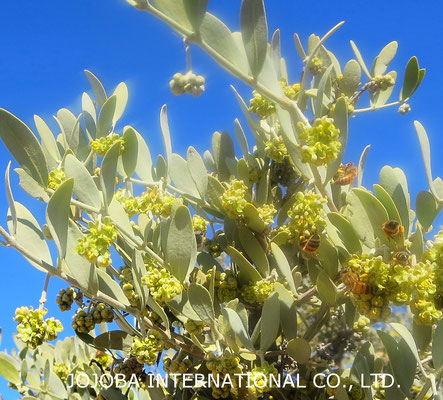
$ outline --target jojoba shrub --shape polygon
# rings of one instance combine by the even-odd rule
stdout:
[[[443,230],[432,241],[424,240],[443,204],[443,180],[432,178],[428,137],[421,123],[415,122],[430,188],[417,194],[413,211],[404,171],[385,165],[372,189],[361,186],[368,147],[359,155],[343,160],[348,134],[348,121],[362,113],[395,106],[401,115],[410,111],[409,101],[425,76],[415,56],[409,60],[401,77],[388,69],[397,49],[396,41],[386,45],[368,68],[355,43],[350,42],[356,58],[343,63],[326,46],[327,39],[340,27],[341,23],[322,36],[310,35],[306,47],[295,34],[296,48],[303,62],[303,71],[291,71],[281,54],[279,30],[274,32],[270,43],[263,0],[243,0],[240,13],[241,32],[233,32],[215,16],[206,11],[206,0],[127,0],[138,9],[161,19],[184,38],[188,69],[171,77],[170,88],[174,94],[204,95],[205,78],[192,71],[191,46],[199,46],[223,68],[251,87],[251,98],[245,100],[233,89],[248,126],[235,122],[235,137],[226,132],[214,132],[211,150],[201,155],[191,146],[184,157],[173,152],[165,105],[160,114],[165,153],[153,159],[142,135],[134,127],[118,125],[129,97],[126,85],[121,82],[110,96],[95,75],[86,70],[95,98],[84,93],[80,115],[62,108],[57,114],[59,129],[54,133],[40,117],[34,117],[38,135],[10,112],[0,109],[0,136],[16,161],[21,189],[46,206],[46,221],[42,226],[25,206],[15,201],[7,167],[5,179],[9,206],[7,227],[0,227],[3,244],[20,252],[31,265],[47,275],[40,303],[17,308],[17,349],[0,355],[0,373],[23,399],[312,399],[441,399],[443,364]],[[67,282],[55,299],[47,299],[72,315],[72,337],[55,342],[62,324],[45,314],[46,289],[51,277]],[[373,374],[391,374],[396,384],[378,385]],[[251,131],[256,142],[249,144],[244,131]],[[240,145],[241,154],[234,153],[234,139]],[[164,370],[152,385],[156,368]],[[210,378],[221,383],[211,386],[204,382]],[[396,89],[399,99],[388,102]],[[325,386],[319,376],[329,376]]]

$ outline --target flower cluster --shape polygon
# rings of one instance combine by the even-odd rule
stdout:
[[[336,105],[339,99],[342,98],[346,101],[345,102],[347,109],[348,115],[351,115],[354,111],[355,108],[354,105],[349,97],[343,94],[342,93],[341,97],[336,100],[331,106],[329,110],[329,115],[332,116],[334,115]]]
[[[237,380],[234,374],[242,374],[242,367],[240,363],[240,357],[226,352],[218,359],[213,353],[209,353],[208,360],[205,365],[217,381],[217,376],[219,376],[219,381],[222,383],[226,375],[233,376],[231,380],[234,386],[228,385],[220,385],[212,388],[212,397],[216,399],[229,397],[231,391],[235,392]]]
[[[132,307],[136,307],[136,308],[140,307],[140,300],[139,296],[136,292],[133,283],[133,277],[131,268],[127,266],[119,267],[119,273],[120,285],[125,295],[129,301]]]
[[[260,367],[254,367],[251,371],[250,381],[255,383],[248,388],[249,393],[255,396],[260,397],[264,393],[268,392],[272,389],[269,384],[271,375],[277,377],[278,371],[275,367],[274,363],[270,364],[265,360]]]
[[[196,97],[200,96],[205,90],[205,79],[202,75],[197,75],[189,71],[186,75],[179,73],[174,74],[172,79],[169,84],[171,91],[174,95],[191,94]]]
[[[94,358],[103,368],[107,368],[111,363],[113,359],[113,358],[110,354],[103,352],[105,351],[98,350],[96,353],[95,358]]]
[[[303,236],[307,237],[316,233],[320,233],[324,228],[326,224],[325,219],[325,213],[323,209],[323,204],[325,204],[326,200],[318,194],[311,191],[305,192],[297,192],[295,201],[288,213],[289,219],[288,228],[290,233],[294,236]]]
[[[62,169],[54,169],[50,171],[48,178],[48,187],[49,189],[56,190],[60,185],[62,183],[66,180],[66,176],[64,168],[60,168]]]
[[[183,359],[179,361],[178,359],[172,359],[168,357],[164,357],[163,363],[164,369],[166,372],[171,374],[173,373],[184,374],[189,372],[193,366],[192,361],[188,358]]]
[[[310,75],[316,76],[321,74],[326,70],[326,66],[324,66],[323,62],[324,61],[316,56],[313,56],[308,66],[308,71],[312,74]]]
[[[100,156],[104,156],[107,152],[117,141],[121,143],[120,151],[120,155],[124,150],[124,138],[115,133],[108,134],[110,135],[99,137],[101,138],[90,141],[91,150],[96,153]]]
[[[266,225],[268,225],[272,223],[277,212],[277,210],[273,204],[265,204],[261,207],[257,207],[257,209],[259,216],[263,221]]]
[[[216,239],[210,239],[206,238],[204,242],[204,246],[206,251],[214,258],[216,258],[220,256],[223,251],[222,247],[221,246]]]
[[[391,75],[387,74],[385,75],[378,75],[373,78],[369,83],[368,86],[368,90],[372,93],[374,93],[380,90],[380,91],[384,91],[391,87],[395,85],[395,80]]]
[[[241,288],[241,294],[245,301],[251,304],[262,303],[273,293],[274,287],[274,282],[267,280],[261,280],[256,282],[250,283],[246,285]]]
[[[196,321],[189,319],[184,323],[184,327],[188,332],[190,334],[195,335],[199,335],[203,332],[203,328],[207,325],[206,324],[200,321]]]
[[[274,160],[279,163],[282,163],[288,156],[288,151],[286,147],[282,136],[278,136],[269,141],[265,142],[265,147],[266,155],[270,158]]]
[[[84,307],[77,310],[73,317],[72,328],[76,331],[82,333],[88,333],[94,329],[95,325],[100,323],[105,322],[109,323],[113,321],[114,317],[113,313],[112,308],[104,303],[97,303],[88,307]]]
[[[234,299],[238,296],[239,290],[238,283],[236,278],[231,269],[227,269],[223,272],[217,271],[215,273],[215,283],[214,287],[217,295],[218,300],[222,303],[228,302]],[[207,275],[208,280],[210,280],[212,275],[212,270]]]
[[[70,371],[69,367],[65,364],[63,363],[59,363],[61,364],[54,364],[53,368],[53,372],[58,376],[63,383],[66,383],[69,375]]]
[[[56,303],[57,303],[61,311],[68,311],[70,310],[73,303],[76,298],[77,294],[74,289],[73,287],[69,287],[66,289],[61,289],[58,294],[56,299]]]
[[[167,303],[183,291],[183,287],[179,280],[170,274],[165,268],[155,266],[152,262],[146,265],[147,270],[147,274],[142,277],[142,284],[146,286],[149,290],[149,292],[153,299],[160,303]]]
[[[411,110],[411,106],[409,104],[405,103],[404,103],[399,106],[398,111],[401,115],[404,115],[410,112]]]
[[[96,262],[99,267],[106,267],[112,264],[111,255],[109,249],[113,242],[115,242],[117,238],[117,232],[114,225],[108,217],[104,217],[103,221],[89,222],[89,230],[88,234],[79,239],[75,251],[92,263]]]
[[[192,223],[194,231],[196,232],[200,232],[204,234],[207,230],[207,227],[209,223],[203,218],[196,214],[194,214],[192,219]]]
[[[341,148],[341,144],[337,139],[340,133],[339,129],[334,124],[333,119],[326,117],[322,117],[315,120],[312,127],[308,127],[301,122],[297,123],[300,130],[299,138],[301,142],[301,150],[302,162],[320,166],[328,163],[332,160],[336,159]]]
[[[274,114],[275,112],[275,107],[274,103],[269,100],[265,98],[258,92],[254,90],[253,93],[254,98],[250,99],[250,104],[249,111],[254,113],[260,117],[260,119],[264,119]],[[279,80],[280,86],[281,86],[286,97],[292,100],[295,100],[300,90],[300,84],[296,83],[292,85],[288,85],[286,79],[282,78]]]
[[[152,365],[156,362],[158,353],[168,348],[167,344],[163,340],[160,333],[154,330],[150,330],[147,335],[147,336],[143,338],[135,337],[130,351],[131,356],[136,357],[137,363]]]
[[[50,318],[45,320],[44,317],[47,313],[47,309],[35,309],[24,306],[16,309],[14,320],[18,323],[17,328],[17,338],[24,342],[29,348],[34,349],[38,346],[47,341],[51,341],[57,338],[57,334],[63,330],[63,327],[60,321],[53,318]]]
[[[113,372],[116,374],[121,374],[125,376],[125,380],[129,381],[133,375],[138,375],[142,373],[143,369],[143,363],[138,362],[137,358],[133,356],[131,356],[119,361],[114,367]]]
[[[222,206],[230,218],[235,219],[241,216],[245,207],[247,203],[245,196],[247,189],[247,187],[242,180],[233,179],[231,180],[222,196]]]

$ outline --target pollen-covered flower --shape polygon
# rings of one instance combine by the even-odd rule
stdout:
[[[374,93],[378,91],[384,91],[391,87],[395,85],[395,80],[391,75],[387,74],[385,75],[377,75],[369,82],[369,86],[368,89],[370,92]]]
[[[226,376],[230,374],[232,385],[219,385],[212,387],[212,397],[216,399],[223,398],[228,398],[231,393],[235,394],[238,387],[238,379],[236,379],[235,374],[242,374],[243,367],[238,356],[227,351],[220,357],[216,357],[213,353],[209,354],[206,366],[213,376],[216,381],[223,382]]]
[[[221,201],[222,201],[222,206],[230,218],[234,219],[242,215],[244,207],[246,206],[247,202],[245,198],[247,187],[242,180],[233,179],[227,186],[227,190],[223,193]]]
[[[203,329],[206,325],[204,322],[191,320],[192,319],[186,319],[188,320],[184,323],[184,327],[188,332],[189,333],[195,335],[199,335],[202,333]]]
[[[299,191],[296,195],[296,200],[291,208],[288,212],[288,215],[290,219],[288,225],[289,230],[293,236],[309,236],[322,231],[326,225],[325,218],[326,215],[323,209],[323,204],[325,204],[326,200],[318,194],[311,191],[304,193]]]
[[[214,285],[218,300],[222,303],[228,302],[234,299],[238,296],[239,291],[238,282],[235,276],[232,271],[228,267],[224,272],[216,271],[215,274],[215,285]],[[212,276],[212,270],[210,270],[207,275],[208,280],[210,280]]]
[[[179,280],[170,274],[165,268],[155,266],[153,263],[147,266],[147,274],[142,277],[142,284],[146,286],[149,290],[149,292],[153,299],[160,303],[167,303],[183,291],[183,287]]]
[[[267,280],[259,280],[261,281],[254,282],[247,285],[243,286],[241,290],[241,294],[246,302],[253,304],[256,303],[262,303],[273,293],[274,287],[274,283]]]
[[[277,212],[276,207],[272,204],[265,204],[262,206],[257,208],[258,213],[260,217],[266,225],[268,225],[272,223]]]
[[[48,188],[54,190],[56,190],[60,185],[62,183],[66,180],[66,176],[64,168],[59,168],[61,169],[54,169],[50,171],[48,178]]]
[[[48,311],[47,309],[35,309],[32,307],[23,306],[16,309],[14,320],[18,323],[17,328],[17,338],[24,342],[29,348],[34,349],[38,346],[47,341],[51,341],[57,338],[58,333],[62,331],[63,327],[60,321],[53,318],[45,319],[44,318]]]
[[[282,136],[278,136],[278,137],[272,139],[272,140],[265,142],[265,150],[268,157],[274,160],[279,163],[282,163],[288,156],[288,152],[286,147]]]
[[[205,233],[207,229],[209,222],[207,221],[203,218],[196,214],[194,214],[192,220],[193,227],[194,231],[198,231],[202,233]]]
[[[299,138],[301,143],[301,148],[302,162],[306,163],[310,163],[317,166],[323,165],[328,163],[332,160],[336,159],[341,148],[341,144],[337,139],[339,136],[340,131],[334,124],[333,119],[326,117],[322,117],[315,120],[312,127],[307,127],[301,122],[298,123],[300,130]]]
[[[91,150],[96,153],[100,156],[104,156],[107,152],[116,142],[120,142],[121,144],[120,150],[120,154],[122,154],[124,150],[124,138],[115,133],[110,133],[109,135],[103,136],[98,139],[93,140],[90,142]]]
[[[136,357],[138,363],[152,365],[156,362],[158,353],[164,350],[168,347],[162,338],[159,332],[154,330],[150,330],[147,336],[143,338],[135,337],[130,351],[131,356]]]
[[[157,217],[161,216],[166,218],[171,215],[172,209],[172,205],[175,199],[175,197],[171,195],[157,186],[153,187],[154,188],[149,188],[143,193],[139,199],[139,212],[147,213],[151,211],[153,215]]]
[[[313,56],[308,66],[308,69],[310,73],[314,76],[319,75],[325,71],[326,70],[326,66],[324,66],[323,61],[323,60],[316,56]]]
[[[270,364],[265,360],[260,366],[255,366],[251,371],[250,381],[254,383],[248,387],[248,392],[255,396],[259,396],[267,392],[271,391],[272,387],[270,384],[271,375],[278,377],[278,371],[275,366],[275,362]]]

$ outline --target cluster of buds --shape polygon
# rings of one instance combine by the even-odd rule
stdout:
[[[203,329],[206,325],[204,322],[191,320],[192,319],[187,319],[187,320],[184,324],[184,328],[186,329],[189,334],[196,335],[201,335],[203,331]]]
[[[259,216],[266,226],[272,223],[277,212],[277,210],[273,204],[265,204],[261,207],[257,207],[257,209]]]
[[[175,73],[172,79],[169,84],[171,91],[174,95],[182,95],[186,93],[192,95],[196,97],[200,96],[205,90],[205,79],[202,75],[197,75],[191,72],[185,74],[179,73]]]
[[[336,105],[339,99],[342,98],[345,100],[346,108],[347,106],[347,111],[348,115],[351,115],[354,111],[355,108],[353,103],[349,97],[343,94],[331,105],[331,106],[329,110],[329,115],[332,116],[334,115]]]
[[[325,213],[322,206],[327,202],[322,196],[311,191],[307,192],[297,192],[295,201],[288,213],[289,218],[288,229],[292,236],[301,236],[308,237],[318,232],[322,232],[326,224],[325,219]]]
[[[312,164],[318,166],[324,165],[337,158],[341,148],[341,144],[337,139],[340,133],[339,129],[334,124],[333,119],[325,117],[315,119],[313,127],[308,127],[301,122],[297,123],[300,130],[299,137],[301,144],[301,150],[302,162]]]
[[[103,368],[107,368],[111,363],[113,359],[113,358],[110,354],[103,352],[105,351],[98,350],[96,353],[94,360],[98,362]]]
[[[47,341],[51,341],[57,338],[57,334],[63,330],[63,327],[60,321],[55,319],[52,317],[45,320],[44,317],[47,313],[47,309],[35,309],[24,306],[16,309],[14,320],[18,323],[17,328],[17,338],[26,344],[29,348],[34,349],[38,346]]]
[[[194,214],[192,219],[192,223],[194,231],[197,232],[206,233],[209,222],[207,221],[203,218],[196,214]]]
[[[265,142],[265,150],[267,157],[272,159],[278,163],[282,163],[288,156],[288,151],[285,144],[282,136],[278,136],[269,141]]]
[[[323,62],[324,61],[316,56],[313,56],[308,66],[308,70],[311,75],[316,76],[321,74],[326,70],[326,66],[324,66]]]
[[[193,366],[192,362],[189,358],[185,358],[181,360],[177,359],[179,358],[172,359],[166,356],[163,361],[163,365],[164,369],[167,373],[174,374],[183,374],[187,373],[191,370]]]
[[[214,258],[216,258],[220,256],[223,251],[223,250],[221,246],[218,242],[216,238],[210,239],[206,238],[204,242],[204,246],[206,251]]]
[[[147,335],[147,336],[143,338],[135,337],[130,351],[131,356],[135,357],[138,363],[142,364],[153,365],[157,361],[157,357],[158,353],[167,349],[168,347],[166,342],[161,338],[160,333],[154,330],[150,330]]]
[[[252,395],[256,397],[260,397],[264,393],[271,391],[270,380],[270,376],[278,377],[278,371],[275,367],[274,363],[270,364],[265,360],[260,367],[254,367],[251,371],[250,381],[255,384],[248,386],[248,392]]]
[[[69,287],[66,289],[61,289],[58,294],[56,299],[56,303],[57,303],[61,311],[68,311],[70,310],[73,303],[77,296],[77,294],[74,288],[73,287]]]
[[[337,390],[338,386],[343,387],[345,390],[349,399],[350,400],[360,400],[363,398],[364,394],[360,384],[356,381],[349,377],[340,377],[340,382],[338,382],[338,378],[335,376],[333,376],[329,383],[328,387],[326,388],[327,394],[333,398],[336,398]]]
[[[239,290],[238,283],[236,278],[231,269],[227,269],[223,272],[217,271],[215,273],[215,284],[214,286],[218,300],[222,303],[226,303],[234,299],[238,296]],[[212,270],[207,275],[208,280],[210,280],[212,275]]]
[[[163,267],[157,267],[151,260],[146,266],[147,274],[142,277],[142,284],[148,288],[149,292],[153,299],[161,304],[167,303],[182,292],[183,286],[178,279],[173,276]]]
[[[106,267],[111,265],[112,261],[109,249],[113,242],[115,242],[117,238],[117,232],[114,225],[108,217],[104,217],[102,221],[90,222],[89,225],[89,230],[88,234],[79,239],[75,251],[92,263],[96,263],[100,267]]]
[[[359,332],[366,332],[368,328],[370,325],[370,319],[364,316],[360,316],[358,320],[354,322],[353,327],[354,331]]]
[[[142,374],[144,368],[143,363],[139,363],[136,357],[130,356],[120,361],[114,366],[113,370],[114,374],[121,374],[125,376],[125,381],[129,381],[133,375],[138,375]]]
[[[54,364],[52,368],[53,372],[59,377],[62,382],[66,384],[70,371],[69,367],[65,364],[63,363],[59,363],[61,364]]]
[[[262,303],[273,293],[274,289],[274,282],[267,280],[263,279],[258,281],[249,283],[250,284],[244,285],[241,289],[241,294],[244,299],[248,303],[253,304]]]
[[[283,162],[278,163],[274,161],[271,164],[271,175],[270,177],[272,182],[279,184],[285,187],[287,187],[297,179],[298,175],[294,168],[294,167],[288,156],[288,158],[283,159]]]
[[[222,356],[218,358],[211,352],[208,356],[208,360],[205,365],[217,381],[217,375],[220,382],[224,381],[226,375],[232,376],[231,382],[232,380],[233,385],[217,385],[212,388],[212,397],[216,399],[229,397],[231,391],[235,392],[237,388],[236,385],[238,381],[236,378],[235,374],[242,374],[242,367],[240,363],[240,359],[241,358],[226,351]]]
[[[275,104],[269,100],[265,98],[258,92],[254,90],[252,99],[250,99],[250,104],[249,111],[254,113],[259,116],[260,119],[264,119],[271,116],[275,113]],[[288,85],[286,79],[282,78],[279,81],[280,85],[282,88],[285,96],[292,100],[295,100],[300,90],[300,84],[296,83],[292,85]]]
[[[131,217],[135,215],[140,212],[139,201],[139,197],[130,196],[126,196],[124,195],[124,191],[123,189],[119,189],[114,193],[114,198],[120,202],[128,216]]]
[[[77,310],[73,317],[72,328],[76,331],[82,333],[88,333],[93,330],[96,324],[99,324],[104,322],[109,323],[113,321],[114,317],[113,313],[112,308],[104,303],[99,303],[95,304],[91,304],[89,307],[84,307]]]
[[[404,103],[399,106],[398,111],[401,115],[404,115],[410,112],[411,110],[411,106],[409,104],[405,103]]]
[[[117,141],[121,143],[120,151],[120,155],[124,150],[124,138],[115,133],[110,133],[109,135],[100,137],[101,138],[90,141],[91,150],[100,156],[104,156],[107,152]]]
[[[119,267],[119,273],[120,285],[125,295],[129,301],[132,307],[136,307],[136,308],[140,307],[140,300],[139,296],[136,292],[133,283],[133,277],[131,268],[127,266]]]
[[[245,198],[247,187],[242,180],[233,179],[228,183],[225,191],[222,196],[222,206],[230,218],[235,219],[242,216],[245,205],[246,207],[247,201]]]
[[[366,84],[367,85],[367,89],[372,93],[376,93],[378,91],[384,91],[391,87],[395,85],[395,80],[391,75],[387,74],[385,75],[376,75],[373,79],[372,77],[371,81]]]
[[[55,191],[60,185],[62,183],[66,180],[66,176],[64,168],[56,168],[52,170],[51,170],[48,177],[48,188],[53,190]]]

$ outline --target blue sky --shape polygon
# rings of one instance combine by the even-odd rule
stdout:
[[[122,0],[57,0],[16,0],[2,3],[0,26],[1,47],[0,58],[0,106],[14,113],[33,128],[33,115],[37,114],[49,121],[59,108],[67,107],[76,113],[80,112],[81,92],[90,90],[83,69],[89,69],[99,76],[109,93],[122,80],[128,84],[130,96],[126,114],[119,126],[131,124],[146,137],[153,155],[162,151],[158,118],[161,105],[168,105],[174,152],[184,154],[188,145],[192,145],[202,152],[210,147],[212,133],[216,130],[233,131],[233,120],[241,114],[229,85],[237,86],[245,98],[249,98],[249,89],[223,71],[207,56],[197,49],[193,49],[194,71],[207,77],[207,90],[199,99],[186,96],[175,97],[169,92],[168,83],[174,73],[185,69],[184,51],[180,38],[161,22],[129,6]],[[401,117],[395,108],[361,115],[351,120],[349,145],[346,159],[356,162],[366,144],[372,144],[367,163],[364,182],[367,187],[377,182],[379,169],[386,164],[403,168],[408,177],[412,199],[419,190],[427,190],[426,180],[413,124],[414,119],[420,120],[428,131],[433,149],[433,176],[443,175],[441,120],[443,105],[438,89],[443,87],[441,68],[443,61],[443,43],[441,37],[443,14],[440,2],[430,1],[425,8],[410,0],[334,2],[319,0],[315,2],[267,0],[269,30],[281,28],[283,52],[287,59],[290,81],[297,81],[302,64],[294,49],[292,35],[296,31],[305,43],[310,33],[323,34],[339,21],[345,19],[346,23],[326,44],[343,63],[353,56],[348,40],[354,39],[369,65],[385,44],[392,40],[399,41],[399,51],[392,65],[403,76],[404,65],[412,55],[417,55],[421,66],[427,68],[425,80],[411,101],[412,113]],[[44,275],[30,267],[17,252],[1,247],[1,269],[0,294],[1,314],[0,325],[3,329],[1,349],[13,347],[12,334],[16,328],[12,318],[15,308],[22,305],[37,305],[44,279]],[[211,0],[209,8],[234,30],[238,30],[240,0],[217,1]],[[55,304],[56,294],[63,284],[54,280],[50,284],[48,307],[50,314],[61,318],[66,327],[66,334],[71,334],[69,313],[60,314]],[[22,192],[13,175],[13,187],[16,200],[22,202],[35,212],[43,225],[43,207]],[[4,192],[0,190],[0,223],[5,226],[7,207]],[[5,147],[0,143],[0,171],[4,171],[10,156]],[[7,400],[17,396],[0,379],[0,391]]]

